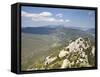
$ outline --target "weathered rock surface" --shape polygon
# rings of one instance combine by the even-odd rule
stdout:
[[[90,67],[95,65],[95,46],[91,44],[91,42],[88,38],[84,38],[80,37],[79,38],[75,40],[70,42],[68,46],[64,47],[64,49],[60,50],[59,54],[56,55],[58,56],[53,57],[47,56],[49,57],[46,57],[44,64],[45,65],[45,69],[51,68],[52,65],[52,68],[58,66],[57,68],[71,68],[86,67]]]

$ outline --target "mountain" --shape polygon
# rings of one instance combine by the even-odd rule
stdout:
[[[49,34],[54,33],[56,29],[63,28],[63,26],[59,25],[46,25],[48,26],[36,27],[24,27],[22,28],[22,32],[25,33],[38,34]]]
[[[78,29],[70,28],[63,27],[61,28],[56,29],[54,34],[56,34],[54,35],[60,38],[60,39],[64,39],[68,38],[73,40],[74,39],[78,38],[79,37],[84,37],[95,38],[91,36],[88,32]]]
[[[74,41],[71,42],[71,44],[70,42],[68,46],[65,46],[65,48],[61,50],[60,50],[59,54],[56,54],[58,55],[53,57],[51,56],[47,56],[45,60],[45,63],[44,63],[46,67],[47,68],[51,68],[52,65],[52,68],[56,68],[54,67],[59,68],[72,68],[87,67],[91,67],[95,65],[95,59],[94,54],[95,56],[94,52],[95,54],[95,49],[94,45],[91,45],[91,41],[87,38],[88,39],[80,37],[78,38]],[[62,64],[61,62],[62,60]]]
[[[51,34],[56,32],[54,31],[63,30],[61,31],[65,30],[69,30],[67,29],[71,30],[69,29],[74,30],[80,30],[80,28],[74,27],[65,27],[61,25],[54,25],[50,26],[52,25],[46,25],[48,26],[36,27],[24,27],[22,28],[22,32],[25,33],[38,34]]]
[[[90,28],[92,29],[88,29],[87,32],[94,34],[95,34],[95,28]]]
[[[38,34],[48,34],[52,33],[52,31],[56,28],[43,27],[24,27],[26,28],[22,28],[22,32],[25,33]]]
[[[22,41],[22,70],[31,70],[31,67],[33,71],[34,68],[42,69],[43,66],[44,68],[44,60],[48,55],[53,54],[53,56],[55,56],[52,60],[57,58],[59,52],[61,52],[64,48],[65,46],[66,48],[69,44],[69,46],[74,42],[72,41],[78,40],[76,39],[80,37],[83,38],[89,38],[89,39],[91,42],[93,46],[95,43],[95,37],[90,33],[86,31],[81,30],[77,28],[66,27],[62,26],[45,26],[41,27],[26,27],[22,28],[22,39],[21,37]],[[63,60],[62,59],[60,63],[60,61],[56,62],[59,64],[54,65],[53,69],[54,68],[58,68],[57,67],[62,64]],[[90,57],[89,60],[92,60]],[[94,52],[94,51],[95,50],[91,51]],[[77,46],[79,45],[74,45]],[[73,45],[72,48],[74,47]]]
[[[22,33],[26,33],[35,34],[48,35],[56,36],[57,37],[61,40],[63,41],[67,39],[66,38],[69,40],[70,39],[74,39],[80,37],[88,37],[92,40],[94,40],[94,37],[88,32],[94,32],[94,29],[91,29],[87,31],[84,31],[77,28],[66,27],[62,26],[52,26],[54,27],[50,26],[44,26],[42,27],[26,27],[22,28]]]
[[[68,46],[67,44],[64,48],[63,46],[63,49],[59,49],[59,53],[57,53],[54,55],[53,55],[54,53],[53,52],[45,57],[45,59],[40,63],[36,63],[39,65],[35,67],[33,65],[32,67],[27,69],[28,71],[31,70],[35,70],[44,69],[42,70],[47,69],[60,69],[69,68],[73,68],[88,67],[93,67],[95,64],[95,48],[94,44],[91,44],[91,42],[89,38],[84,38],[80,37],[76,39],[75,40],[70,42]]]

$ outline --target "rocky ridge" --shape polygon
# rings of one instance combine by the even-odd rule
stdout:
[[[92,44],[90,40],[88,39],[90,38],[84,38],[81,37],[77,38],[78,39],[72,41],[72,39],[70,42],[68,46],[64,47],[64,49],[60,50],[59,54],[56,55],[58,56],[53,56],[52,58],[52,55],[46,57],[44,62],[44,66],[46,66],[43,68],[47,69],[51,69],[66,68],[72,68],[87,67],[91,67],[95,65],[95,46],[93,45]]]

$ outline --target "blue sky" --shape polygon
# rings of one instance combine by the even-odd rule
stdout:
[[[22,27],[35,27],[46,26],[51,25],[56,26],[54,25],[59,25],[63,26],[62,25],[66,27],[79,27],[83,29],[85,29],[94,28],[95,26],[95,11],[93,10],[87,10],[71,9],[53,8],[37,7],[22,6],[21,9],[22,23]]]

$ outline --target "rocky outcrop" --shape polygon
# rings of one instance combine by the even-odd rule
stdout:
[[[44,63],[45,67],[45,69],[51,68],[52,65],[52,68],[58,66],[60,66],[56,68],[72,68],[85,67],[89,67],[93,66],[95,61],[94,62],[95,58],[94,55],[95,57],[95,46],[93,45],[91,45],[91,41],[87,38],[84,38],[80,37],[75,40],[70,42],[68,46],[64,47],[64,49],[60,50],[59,54],[56,54],[58,55],[53,57],[47,56]],[[57,65],[58,64],[60,65]]]

